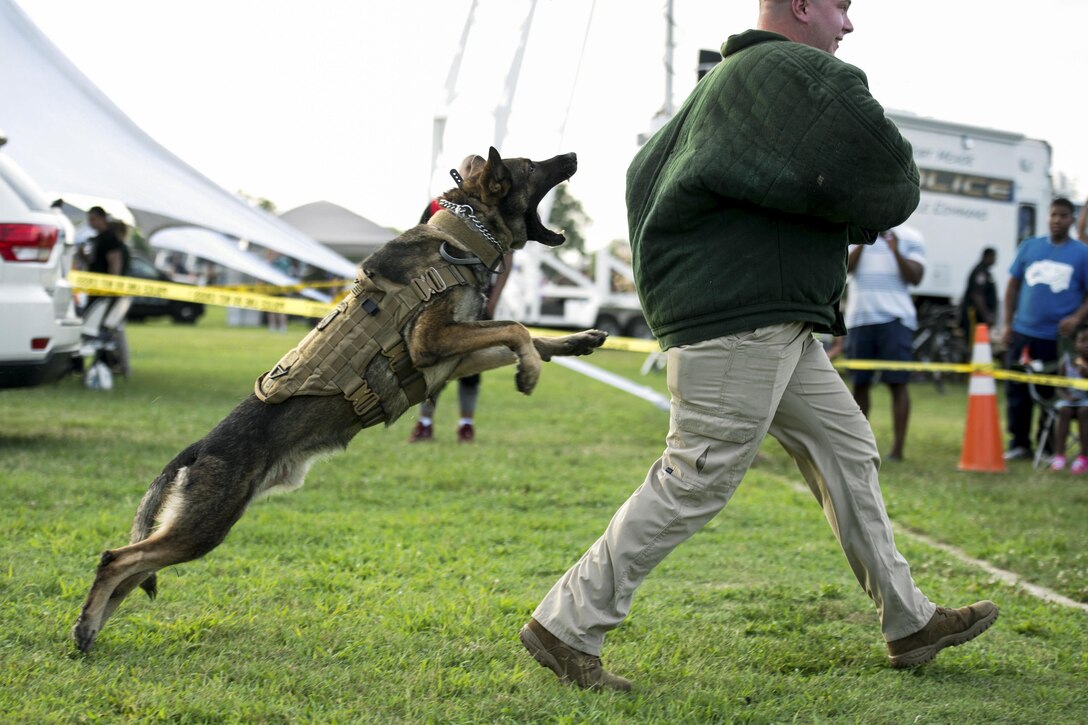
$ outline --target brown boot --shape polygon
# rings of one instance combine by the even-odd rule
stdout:
[[[945,647],[960,645],[974,638],[989,628],[998,617],[998,608],[990,601],[982,601],[959,609],[939,607],[925,627],[912,635],[887,643],[890,665],[895,668],[913,667],[933,660],[938,652]]]
[[[531,620],[522,628],[519,635],[522,643],[539,664],[552,670],[564,684],[573,683],[584,689],[611,689],[625,692],[631,689],[631,682],[608,672],[603,668],[600,658],[582,652],[571,647],[555,637],[534,619]]]

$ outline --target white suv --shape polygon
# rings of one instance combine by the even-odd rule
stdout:
[[[73,249],[74,235],[72,224],[58,211],[52,208],[42,191],[11,158],[0,152],[0,388],[26,387],[59,380],[78,365],[82,321],[75,311],[71,286],[66,277]],[[0,132],[0,147],[7,139]]]

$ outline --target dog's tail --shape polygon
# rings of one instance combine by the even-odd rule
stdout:
[[[198,446],[194,444],[185,450],[167,465],[152,483],[139,504],[130,533],[130,543],[136,543],[149,537],[163,507],[169,493],[181,469],[191,464],[195,460]],[[157,596],[157,576],[153,573],[139,584],[152,600]]]

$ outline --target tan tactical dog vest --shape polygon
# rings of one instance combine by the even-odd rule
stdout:
[[[342,395],[351,402],[364,427],[394,420],[426,396],[426,381],[410,360],[403,334],[405,326],[421,306],[435,295],[455,285],[479,285],[483,280],[476,277],[482,265],[451,264],[430,268],[406,285],[370,278],[362,268],[348,295],[269,371],[257,378],[254,390],[257,397],[267,403],[279,403],[295,395]],[[373,364],[381,365],[382,372],[391,372],[400,386],[383,398],[374,389],[374,380],[367,380],[368,369],[374,374]],[[430,222],[446,233],[460,231],[461,220],[446,212],[439,212]]]

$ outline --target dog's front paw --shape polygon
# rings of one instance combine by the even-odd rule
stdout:
[[[573,356],[580,356],[590,354],[596,349],[602,346],[608,337],[608,333],[597,329],[593,329],[567,336],[564,340],[570,351],[566,354]]]
[[[531,394],[535,387],[539,379],[540,373],[540,369],[539,365],[533,367],[526,365],[518,365],[515,381],[518,391],[526,395]]]
[[[73,639],[79,651],[86,653],[90,650],[97,634],[98,630],[84,620],[82,614],[72,631]]]

